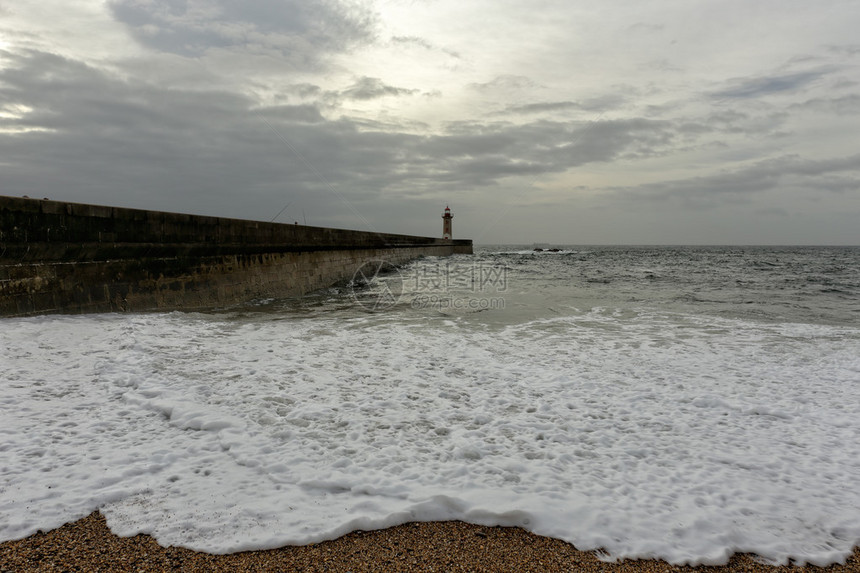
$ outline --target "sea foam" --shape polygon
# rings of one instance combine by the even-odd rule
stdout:
[[[611,557],[660,557],[674,563],[723,564],[733,552],[754,552],[771,561],[825,564],[844,560],[860,539],[860,368],[857,328],[756,322],[650,311],[624,312],[595,308],[551,318],[492,327],[471,316],[391,313],[304,317],[285,314],[156,314],[4,319],[0,330],[2,406],[0,476],[0,540],[16,539],[101,511],[116,534],[150,533],[162,544],[220,553],[316,542],[357,530],[380,528],[414,520],[464,520],[478,524],[515,526],[568,541],[583,549],[602,549]]]

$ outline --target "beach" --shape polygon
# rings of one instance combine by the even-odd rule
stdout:
[[[782,565],[769,565],[752,555],[733,555],[725,566],[698,566],[674,565],[660,560],[627,560],[616,562],[601,561],[595,552],[584,552],[563,541],[535,535],[515,527],[488,527],[458,522],[411,523],[376,531],[356,531],[335,540],[304,546],[289,546],[278,549],[214,555],[176,547],[162,547],[152,537],[143,534],[122,538],[111,533],[101,515],[96,511],[89,516],[51,531],[0,544],[0,571],[188,571],[262,571],[355,572],[420,571],[527,572],[593,571],[627,573],[698,571],[725,572],[731,571],[787,573],[791,571],[844,573],[860,571],[860,548],[856,548],[845,564],[834,564],[826,567]]]

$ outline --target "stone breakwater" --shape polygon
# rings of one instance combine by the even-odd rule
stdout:
[[[444,256],[472,252],[471,240],[447,240],[423,237],[263,222],[0,196],[0,317],[54,313],[203,309],[224,306],[258,298],[298,296],[351,278],[356,270],[369,260],[384,260],[396,266],[421,256]]]

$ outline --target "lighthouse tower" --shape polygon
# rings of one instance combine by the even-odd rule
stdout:
[[[443,222],[443,239],[452,239],[452,221],[453,217],[451,214],[450,208],[447,205],[442,216]]]

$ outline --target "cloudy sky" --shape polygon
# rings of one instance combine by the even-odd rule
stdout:
[[[771,0],[318,0],[0,0],[0,194],[254,219],[436,236],[441,234],[441,213],[447,203],[453,208],[455,237],[472,237],[477,243],[638,244],[860,244],[860,1]]]

